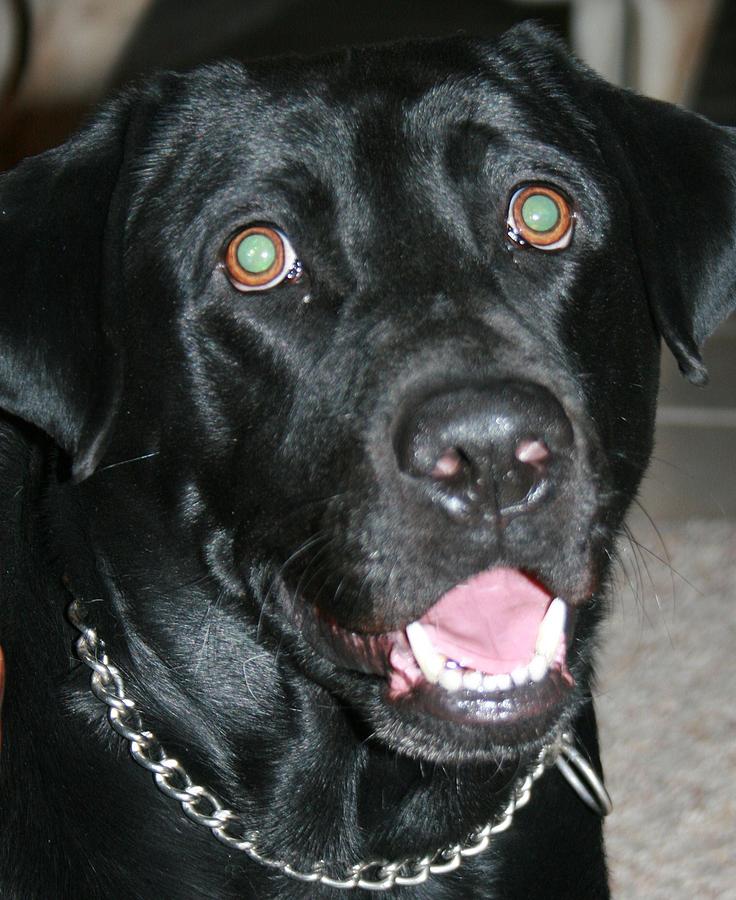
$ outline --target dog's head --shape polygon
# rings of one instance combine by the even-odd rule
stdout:
[[[246,658],[264,699],[285,672],[321,685],[348,707],[358,730],[416,756],[477,758],[537,747],[581,705],[590,689],[590,649],[614,540],[646,466],[652,440],[660,339],[665,339],[688,378],[705,379],[698,347],[733,307],[736,270],[736,136],[694,115],[614,88],[568,57],[555,40],[527,26],[491,45],[462,39],[357,50],[313,61],[278,60],[251,66],[221,65],[157,81],[120,97],[65,146],[23,164],[0,180],[2,331],[1,406],[50,435],[70,464],[65,496],[77,494],[92,524],[90,541],[116,577],[126,628],[178,670],[180,683],[200,700],[217,695],[211,715],[249,700],[241,674]],[[219,639],[210,644],[197,627],[205,612]]]

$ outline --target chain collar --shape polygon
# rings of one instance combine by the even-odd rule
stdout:
[[[99,638],[95,629],[85,623],[83,607],[76,597],[68,608],[68,620],[81,634],[74,644],[78,658],[91,669],[91,689],[97,698],[108,706],[108,721],[111,727],[128,742],[133,760],[153,774],[158,790],[180,803],[184,813],[196,824],[208,828],[217,839],[230,848],[244,852],[252,859],[298,881],[316,883],[338,889],[388,890],[395,886],[421,885],[431,876],[456,870],[465,859],[482,853],[489,846],[492,836],[508,829],[512,822],[515,811],[528,803],[533,785],[554,763],[583,800],[597,812],[604,815],[611,811],[611,802],[604,786],[590,765],[575,748],[570,735],[564,732],[541,751],[531,772],[515,784],[509,802],[499,817],[471,833],[464,843],[447,846],[423,857],[411,857],[391,862],[379,859],[356,863],[337,874],[322,859],[307,869],[297,869],[287,861],[268,858],[258,847],[258,831],[248,827],[241,814],[226,807],[218,797],[205,787],[194,783],[184,767],[176,758],[169,756],[152,731],[146,729],[133,700],[127,696],[122,673],[106,654],[104,641]]]

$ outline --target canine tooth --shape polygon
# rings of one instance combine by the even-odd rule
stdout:
[[[516,686],[521,686],[526,684],[529,680],[530,676],[528,667],[524,666],[519,666],[510,672],[511,679]]]
[[[477,691],[481,689],[483,681],[483,676],[481,672],[473,669],[467,669],[463,675],[463,687],[469,690]]]
[[[565,628],[567,613],[567,606],[561,598],[554,598],[539,627],[535,649],[535,653],[544,657],[550,664],[553,660]]]
[[[419,622],[413,622],[406,627],[406,635],[415,658],[425,678],[431,683],[437,683],[444,668],[446,660],[444,656],[435,650],[427,633]]]
[[[529,676],[533,682],[541,682],[546,675],[548,670],[548,662],[545,656],[538,654],[533,657],[528,667]]]
[[[439,685],[449,692],[455,692],[459,690],[462,684],[462,673],[460,669],[450,668],[444,667],[439,677]]]

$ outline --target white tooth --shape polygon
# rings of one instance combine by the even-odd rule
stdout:
[[[481,689],[483,681],[483,676],[481,672],[473,669],[467,669],[463,675],[463,687],[469,690],[476,691]]]
[[[549,664],[553,661],[565,628],[567,613],[567,605],[561,598],[555,598],[550,605],[539,627],[535,650],[535,654],[545,657]]]
[[[499,690],[506,691],[504,690],[509,690],[513,687],[513,682],[509,673],[503,673],[496,676],[497,681],[499,685]]]
[[[419,622],[413,622],[406,627],[406,635],[415,658],[425,678],[431,683],[437,683],[440,675],[444,668],[446,660],[444,656],[435,650],[427,633]]]
[[[450,668],[444,667],[439,677],[439,683],[443,688],[449,692],[455,692],[459,690],[462,684],[462,673],[460,669]]]
[[[541,682],[546,675],[548,670],[548,663],[546,657],[538,654],[533,657],[528,667],[529,676],[533,682]]]
[[[524,666],[519,666],[510,672],[511,679],[516,686],[522,686],[528,683],[530,677],[528,668]]]
[[[500,674],[490,675],[484,676],[483,685],[485,691],[501,691],[508,690],[514,685],[509,674],[505,673]]]

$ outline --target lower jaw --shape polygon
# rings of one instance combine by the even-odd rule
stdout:
[[[545,738],[562,718],[575,686],[574,680],[567,669],[550,669],[543,682],[517,686],[509,690],[485,694],[464,690],[450,693],[439,686],[424,681],[416,685],[407,693],[396,694],[387,687],[384,693],[386,703],[394,707],[397,712],[414,720],[418,717],[427,720],[427,724],[445,722],[465,732],[471,731],[484,744],[500,746],[535,743]]]
[[[320,613],[309,615],[306,604],[292,610],[300,631],[322,658],[343,670],[351,670],[379,681],[378,693],[388,718],[373,733],[397,748],[413,755],[424,755],[418,746],[425,743],[433,748],[426,756],[440,761],[468,753],[473,757],[496,760],[508,753],[512,758],[521,748],[537,750],[573,714],[580,691],[568,667],[567,654],[564,646],[542,681],[516,685],[507,690],[484,692],[468,690],[449,691],[419,676],[411,685],[405,683],[397,690],[397,673],[389,661],[396,646],[408,647],[404,631],[373,634],[352,632],[322,618]],[[573,612],[568,633],[570,639],[576,618]],[[403,722],[409,730],[404,738],[400,737]],[[329,676],[327,683],[336,687]],[[344,684],[337,689],[342,695]]]
[[[462,689],[451,692],[420,677],[410,688],[405,684],[397,691],[395,673],[389,663],[390,651],[395,646],[389,635],[377,635],[359,640],[355,637],[355,646],[366,649],[366,656],[359,665],[351,665],[342,653],[333,653],[339,669],[356,669],[378,689],[369,707],[368,718],[373,735],[401,753],[442,763],[454,763],[461,759],[483,762],[519,759],[517,754],[538,752],[560,728],[565,728],[580,701],[580,689],[564,658],[550,668],[543,680],[488,693]],[[342,682],[337,691],[351,705],[355,699]],[[373,705],[377,699],[383,714]],[[330,628],[334,640],[336,629]]]

